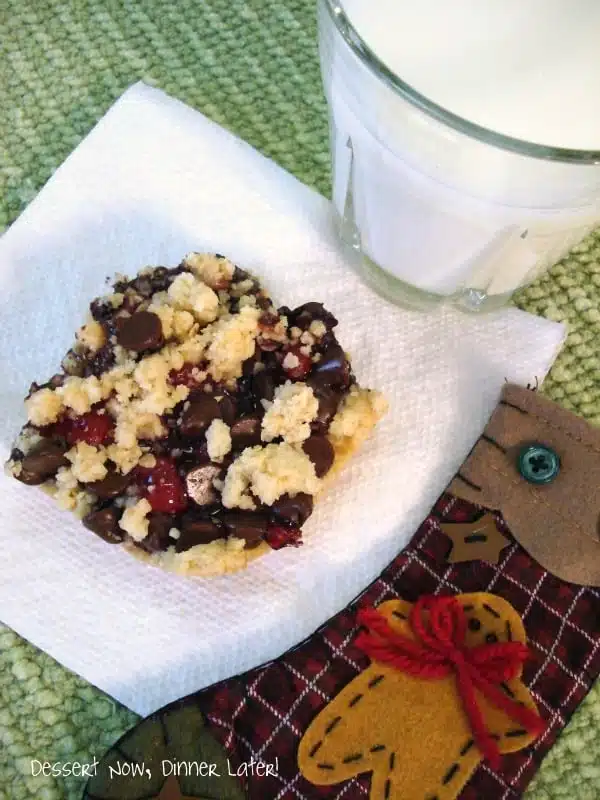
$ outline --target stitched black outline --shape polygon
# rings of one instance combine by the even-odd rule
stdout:
[[[333,719],[324,730],[325,735],[329,735],[339,723],[342,719],[342,718],[343,717],[339,716]]]
[[[465,756],[470,750],[474,745],[474,740],[470,738],[462,748],[460,751],[460,755]]]
[[[373,746],[370,748],[370,752],[373,753],[382,751],[386,750],[386,746],[381,744],[380,744],[378,745]]]
[[[319,769],[332,771],[336,768],[334,766],[328,763],[322,762],[323,763],[318,763],[317,766]]]
[[[498,442],[488,435],[484,433],[482,433],[480,438],[484,440],[494,446],[504,454],[507,454],[507,449]]]
[[[311,749],[308,754],[310,758],[314,757],[323,744],[323,740],[319,740]]]
[[[363,697],[363,693],[358,693],[358,694],[354,696],[347,706],[350,707],[350,708],[357,704]]]
[[[384,675],[381,674],[376,676],[367,684],[370,689],[374,688],[378,685],[385,679]]]
[[[456,762],[450,766],[447,772],[442,779],[442,784],[446,785],[452,780],[459,770],[460,768],[459,764]]]
[[[482,606],[485,610],[496,618],[499,619],[501,616],[497,611],[487,604],[485,602]]]
[[[482,487],[477,485],[468,479],[463,476],[460,472],[457,472],[455,476],[457,478],[458,478],[471,488],[477,491],[482,491]]]
[[[522,408],[506,400],[502,399],[499,402],[499,404],[507,406],[519,411],[524,414],[528,416],[529,412]]]
[[[347,764],[347,763],[351,763],[362,760],[363,758],[363,754],[361,753],[356,753],[345,757],[342,759],[342,763]]]

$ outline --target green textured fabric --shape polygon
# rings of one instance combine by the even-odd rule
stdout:
[[[16,218],[53,172],[127,86],[140,78],[173,94],[241,136],[305,182],[326,194],[329,189],[329,160],[326,109],[320,85],[316,41],[314,0],[70,0],[0,0],[0,34],[4,47],[0,60],[0,138],[2,149],[0,177],[0,224],[7,226]],[[11,631],[0,626],[0,800],[79,798],[82,780],[30,777],[30,759],[90,762],[136,721],[136,716],[67,671]],[[595,234],[531,288],[521,292],[516,301],[522,308],[569,324],[569,340],[542,390],[551,398],[600,425],[600,234]],[[596,800],[600,795],[600,685],[596,685],[546,760],[527,795],[528,800]]]

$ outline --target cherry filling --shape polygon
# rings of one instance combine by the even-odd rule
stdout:
[[[313,363],[311,357],[301,352],[300,346],[294,346],[287,349],[283,364],[283,369],[287,377],[293,380],[301,380],[307,376],[313,367]],[[286,360],[293,362],[288,367]]]
[[[265,540],[271,548],[277,550],[287,546],[292,546],[297,547],[302,545],[301,534],[301,530],[295,526],[287,527],[276,524],[270,524],[265,535]]]
[[[201,383],[193,373],[200,371],[200,366],[189,363],[185,363],[181,369],[177,370],[172,370],[169,374],[169,380],[172,385],[177,386],[183,385],[191,389],[197,388]]]
[[[108,443],[112,440],[112,436],[114,429],[114,420],[107,412],[91,411],[75,418],[65,417],[49,428],[52,435],[64,438],[71,446],[79,442],[84,442],[90,445],[97,446]]]
[[[164,456],[157,456],[155,467],[136,467],[134,479],[142,489],[142,496],[146,498],[154,511],[175,514],[183,512],[187,508],[188,500],[184,485],[174,461]]]

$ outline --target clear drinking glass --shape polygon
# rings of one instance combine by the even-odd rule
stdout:
[[[504,305],[516,289],[531,282],[600,223],[600,151],[553,148],[514,139],[481,127],[451,113],[419,94],[377,58],[335,0],[319,0],[319,42],[323,81],[329,107],[333,172],[333,203],[341,236],[365,280],[385,297],[401,305],[424,310],[448,301],[467,311],[486,311]]]

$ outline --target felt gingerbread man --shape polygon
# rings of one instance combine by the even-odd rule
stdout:
[[[372,772],[369,800],[454,800],[484,756],[497,768],[500,754],[517,751],[529,745],[544,728],[529,690],[521,682],[522,662],[527,654],[525,631],[521,620],[509,603],[492,594],[476,593],[447,597],[424,597],[414,605],[401,600],[386,601],[375,610],[363,609],[358,619],[372,631],[358,635],[356,643],[372,655],[372,664],[343,689],[310,725],[299,746],[298,765],[305,778],[316,784],[334,784],[364,772]]]

